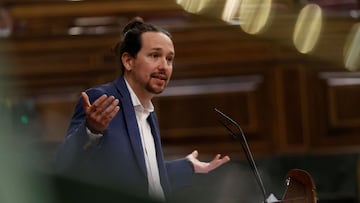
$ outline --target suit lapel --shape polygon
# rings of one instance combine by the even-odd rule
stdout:
[[[147,120],[149,122],[154,140],[158,165],[159,173],[162,185],[164,190],[168,191],[170,187],[169,185],[169,181],[166,174],[167,174],[164,162],[162,149],[161,144],[160,134],[158,126],[158,122],[156,116],[154,112],[151,112]]]
[[[130,94],[127,88],[125,81],[123,77],[122,77],[117,81],[116,85],[122,95],[126,95],[125,96],[120,98],[120,102],[122,103],[122,108],[119,110],[122,110],[124,114],[124,118],[127,127],[128,133],[136,159],[145,176],[147,174],[144,156],[141,140],[135,112],[131,99]]]

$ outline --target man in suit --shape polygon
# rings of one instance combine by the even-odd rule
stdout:
[[[202,162],[197,159],[198,154],[196,150],[184,158],[165,162],[161,146],[158,123],[151,100],[156,95],[164,90],[171,77],[175,52],[171,36],[167,31],[149,24],[144,23],[142,19],[136,18],[123,29],[123,40],[118,44],[116,52],[119,54],[122,71],[122,75],[114,82],[92,88],[83,93],[76,107],[69,127],[67,136],[58,153],[57,166],[57,172],[98,184],[110,185],[122,188],[140,195],[158,200],[168,200],[172,190],[191,184],[191,180],[194,173],[206,173],[222,165],[230,160],[228,156],[222,157],[218,155],[210,162]]]

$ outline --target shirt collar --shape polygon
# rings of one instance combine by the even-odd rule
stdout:
[[[133,105],[136,111],[138,109],[149,113],[154,111],[154,107],[151,101],[149,101],[149,106],[148,108],[144,108],[142,104],[140,102],[137,96],[125,78],[125,81],[130,94]]]

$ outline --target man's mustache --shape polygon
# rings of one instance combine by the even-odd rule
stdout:
[[[168,80],[168,77],[165,73],[161,72],[157,72],[153,73],[149,76],[156,78],[158,78],[164,80]]]

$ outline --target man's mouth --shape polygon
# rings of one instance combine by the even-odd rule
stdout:
[[[160,73],[154,73],[150,75],[152,76],[150,77],[162,80],[166,80],[165,81],[169,78],[164,74]]]

